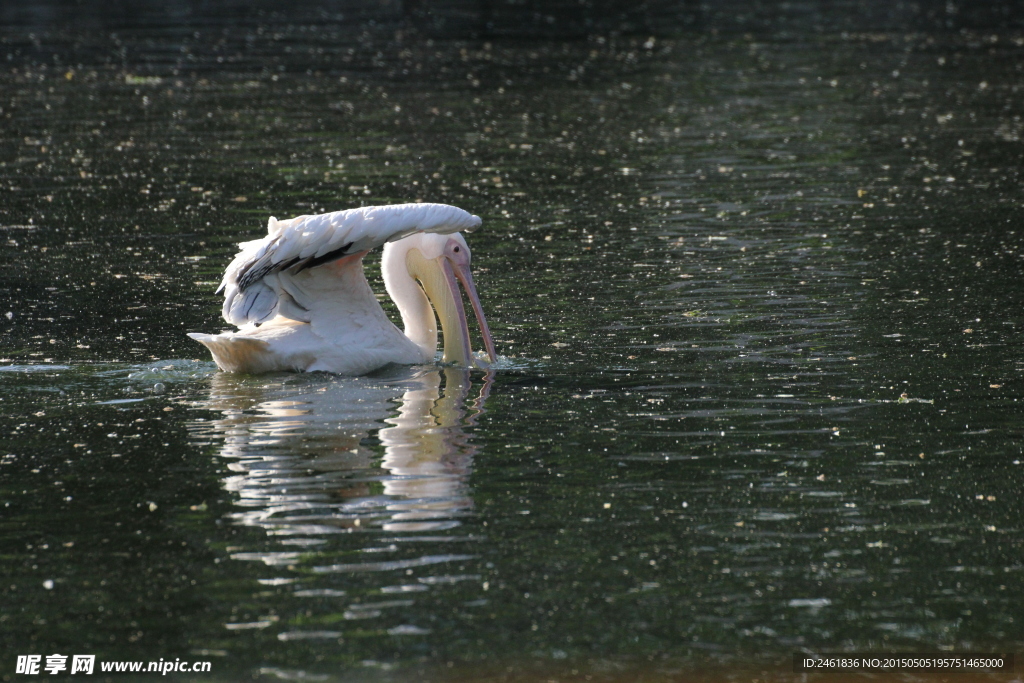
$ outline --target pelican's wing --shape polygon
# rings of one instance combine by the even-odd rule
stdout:
[[[385,206],[372,206],[281,221],[271,218],[268,223],[268,234],[265,238],[240,244],[241,249],[227,269],[218,292],[224,291],[223,317],[227,322],[239,326],[249,323],[261,323],[279,314],[300,319],[299,315],[291,315],[293,306],[281,309],[282,299],[290,299],[277,275],[285,270],[295,273],[333,261],[348,255],[370,250],[417,232],[432,232],[445,234],[462,231],[471,232],[481,224],[480,218],[456,207],[442,204],[417,203]]]

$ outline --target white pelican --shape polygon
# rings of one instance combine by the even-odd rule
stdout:
[[[240,330],[213,335],[194,333],[188,335],[209,348],[218,366],[227,372],[321,371],[358,376],[389,364],[415,364],[433,361],[437,345],[436,311],[444,336],[444,362],[477,367],[470,344],[468,323],[456,279],[461,282],[474,309],[489,358],[494,363],[495,349],[470,272],[470,251],[459,230],[475,231],[481,219],[451,205],[422,203],[360,208],[281,221],[269,218],[267,237],[238,245],[242,248],[228,267],[217,293],[224,291],[223,318]],[[382,273],[386,289],[398,307],[405,327],[404,334],[390,321],[368,285],[362,268],[362,256],[383,244]]]

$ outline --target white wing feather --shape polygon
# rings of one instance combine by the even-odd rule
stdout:
[[[385,206],[374,206],[279,221],[273,217],[268,220],[268,234],[265,238],[239,244],[240,250],[226,270],[218,292],[224,291],[223,317],[226,321],[240,327],[248,323],[261,323],[279,314],[299,320],[305,320],[302,307],[297,304],[288,290],[286,271],[296,272],[330,262],[351,254],[370,250],[417,232],[432,232],[445,234],[462,231],[471,232],[481,224],[480,218],[452,205],[417,203]]]

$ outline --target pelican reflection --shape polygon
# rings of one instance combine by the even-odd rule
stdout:
[[[224,487],[238,496],[237,505],[245,509],[234,516],[240,524],[262,527],[286,546],[313,546],[324,542],[323,535],[375,528],[399,532],[437,531],[456,527],[473,506],[467,481],[477,449],[465,429],[480,415],[492,380],[488,374],[475,390],[469,370],[460,367],[409,373],[396,379],[331,377],[316,374],[291,376],[277,380],[218,373],[211,378],[210,399],[203,404],[223,416],[208,422],[193,422],[194,436],[221,442],[219,452],[231,474],[223,480]],[[280,561],[263,552],[260,559],[270,564],[286,563],[295,553],[281,553]]]

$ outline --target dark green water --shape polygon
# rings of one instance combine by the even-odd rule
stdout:
[[[210,659],[213,679],[388,680],[674,680],[708,671],[785,670],[794,651],[1009,651],[1024,644],[1022,560],[1022,198],[1024,38],[1019,32],[679,34],[676,38],[598,37],[568,41],[434,41],[412,33],[304,24],[221,31],[149,27],[109,34],[7,30],[0,39],[0,293],[0,573],[0,677],[13,680],[16,654],[96,654],[99,660]],[[418,199],[451,203],[482,216],[485,227],[471,238],[477,283],[503,358],[492,377],[437,367],[398,368],[367,378],[224,375],[184,332],[222,330],[215,286],[237,243],[263,234],[267,218]]]

